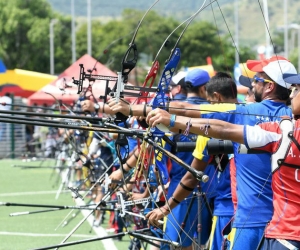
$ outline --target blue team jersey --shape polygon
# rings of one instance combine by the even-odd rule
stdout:
[[[174,161],[171,161],[172,165],[172,167],[170,173],[170,183],[168,191],[168,196],[172,196],[173,193],[177,187],[180,181],[187,171],[185,168],[184,168],[179,164]],[[192,154],[192,152],[177,152],[176,155],[178,157],[186,163],[186,164],[191,165],[192,162],[194,158]],[[195,135],[191,135],[187,136],[180,134],[173,136],[173,141],[182,142],[188,142],[196,140],[197,136]],[[184,101],[193,104],[199,104],[204,102],[207,103],[207,101],[206,100],[199,97],[189,97]]]
[[[218,170],[216,166],[210,163],[205,169],[204,173],[209,176],[209,181],[206,183],[201,183],[202,189],[207,194],[208,198],[214,198],[214,208],[213,215],[222,216],[233,216],[233,206],[231,194],[230,179],[230,171],[229,166],[226,166],[222,172]],[[207,163],[211,161],[211,156],[208,156],[207,143],[210,139],[202,136],[198,136],[196,147],[193,153],[194,157]]]
[[[230,173],[230,169],[229,162],[222,172],[218,171],[216,181],[217,181],[216,185],[217,195],[214,200],[214,210],[213,214],[217,216],[233,216],[234,212],[234,210],[231,193]]]
[[[189,198],[193,195],[191,193],[187,199],[181,202],[176,208],[172,210],[172,214],[168,215],[168,218],[165,231],[164,238],[170,240],[181,242],[182,246],[186,247],[192,245],[192,240],[194,233],[197,229],[197,214],[199,213],[197,199],[192,200]],[[168,199],[172,196],[175,190],[178,186],[183,176],[186,174],[187,170],[180,165],[174,161],[171,161],[172,164],[170,172],[170,182],[168,190]],[[178,157],[187,164],[190,166],[194,158],[191,152],[177,152],[176,155]],[[197,136],[190,134],[189,136],[185,136],[181,134],[177,134],[173,136],[172,140],[176,142],[188,142],[197,138]],[[209,235],[208,227],[204,220],[202,220],[203,229],[202,230],[202,245],[206,242]],[[202,98],[189,98],[185,101],[194,104],[204,103]],[[203,204],[203,208],[200,210],[202,218],[209,218],[208,213],[206,208]],[[186,217],[184,232],[181,232],[180,237],[178,234],[180,231],[181,226],[184,221],[188,208],[190,208],[187,219]],[[204,215],[205,211],[207,214]]]
[[[170,198],[173,194],[173,193],[177,187],[183,176],[186,174],[187,170],[175,161],[171,160],[172,167],[171,168],[169,176],[170,176],[170,184],[168,190],[168,195]],[[190,166],[194,158],[192,154],[192,152],[177,152],[176,155],[178,157],[184,162]],[[187,136],[181,135],[177,135],[173,137],[173,141],[188,142],[192,141]]]
[[[179,93],[180,94],[176,94],[173,98],[174,101],[183,101],[187,98],[186,95]]]
[[[126,136],[128,142],[128,146],[129,152],[132,152],[136,147],[138,143],[136,138],[130,137],[131,136]],[[120,147],[120,153],[122,160],[126,155],[127,149],[125,148],[127,147]],[[138,124],[136,120],[133,120],[133,124],[130,126],[133,128],[137,128],[138,126]],[[121,163],[117,162],[115,164],[116,167],[119,167]],[[130,118],[128,118],[126,122],[128,124],[130,124]]]
[[[212,165],[207,165],[203,173],[209,177],[209,179],[206,183],[200,182],[202,192],[204,192],[209,201],[217,195],[216,190],[216,168]],[[206,146],[209,139],[209,138],[201,136],[198,136],[197,139],[195,150],[194,149],[193,155],[196,159],[209,163],[212,157],[208,155]]]
[[[267,222],[271,219],[273,212],[271,180],[271,169],[270,154],[251,154],[247,155],[243,154],[238,154],[238,150],[239,144],[234,143],[234,151],[236,168],[237,196],[238,204],[233,227],[258,227],[265,226]],[[202,107],[208,105],[200,105],[201,110],[203,109],[210,110],[201,113],[203,118],[213,118],[222,120],[237,124],[252,125],[270,121],[279,121],[281,120],[280,116],[292,116],[291,109],[286,106],[285,104],[269,100],[265,100],[260,103],[256,103],[244,105],[227,104],[211,105],[215,107]],[[218,112],[229,112],[227,113],[215,113]]]

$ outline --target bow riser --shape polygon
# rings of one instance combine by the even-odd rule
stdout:
[[[157,95],[155,97],[152,105],[153,109],[158,107],[162,108],[166,108],[166,103],[168,98],[169,86],[171,79],[175,71],[180,60],[181,53],[179,48],[176,48],[172,54],[171,58],[167,62],[164,68],[158,87]],[[163,184],[167,184],[169,177],[168,171],[166,166],[167,161],[167,157],[159,150],[155,148],[155,163],[159,171],[162,178]],[[159,129],[155,128],[154,132],[156,135],[154,140],[159,146],[163,146],[163,142],[162,137],[164,136],[164,132],[160,131]],[[166,127],[164,130],[168,130]]]

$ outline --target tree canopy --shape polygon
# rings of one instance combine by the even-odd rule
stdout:
[[[49,56],[49,24],[51,19],[58,19],[60,23],[55,26],[55,55],[61,59],[56,62],[56,72],[62,71],[69,62],[68,56],[64,55],[65,51],[69,49],[70,39],[70,18],[65,18],[53,12],[49,3],[44,0],[27,1],[19,0],[14,0],[10,1],[0,0],[0,35],[0,56],[8,68],[19,68],[48,73],[50,61]]]
[[[8,68],[19,68],[47,73],[49,72],[50,64],[49,26],[52,19],[58,20],[54,27],[55,73],[60,73],[71,64],[71,17],[58,14],[54,11],[46,0],[14,0],[8,1],[0,0],[1,13],[0,18],[0,56]],[[217,27],[207,22],[201,21],[193,21],[181,38],[178,46],[183,54],[179,67],[186,67],[206,64],[206,58],[211,56],[215,70],[223,70],[232,71],[234,60],[235,49],[230,38],[218,33]],[[131,40],[134,32],[144,12],[127,8],[122,14],[121,18],[112,20],[105,23],[93,18],[92,27],[92,56],[99,59],[101,63],[108,65],[113,70],[118,72],[121,68],[121,62]],[[135,40],[139,54],[138,66],[145,68],[150,65],[162,46],[162,50],[158,56],[161,66],[169,56],[185,25],[180,26],[165,43],[165,39],[180,23],[174,19],[162,16],[154,11],[150,11],[142,23]],[[76,49],[78,58],[87,52],[87,22],[77,20],[76,37]],[[251,58],[255,56],[249,48],[240,48],[239,53],[241,61]]]

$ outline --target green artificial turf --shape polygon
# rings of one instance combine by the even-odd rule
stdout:
[[[64,238],[77,224],[84,216],[80,213],[74,218],[64,227],[58,227],[70,210],[64,210],[9,217],[9,214],[16,212],[32,211],[43,210],[44,208],[17,206],[0,206],[0,250],[14,250],[33,249],[52,245],[59,244]],[[24,169],[13,165],[30,165],[46,167],[55,165],[49,160],[44,162],[38,161],[25,163],[20,160],[0,160],[0,202],[4,202],[34,204],[61,205],[74,206],[75,204],[70,193],[61,193],[57,201],[55,198],[56,192],[61,181],[58,175],[53,169],[45,168],[35,168]],[[98,237],[87,222],[84,222],[75,233],[75,235],[85,235],[88,237],[78,237],[72,236],[68,241],[76,241],[96,237]],[[89,243],[61,248],[62,249],[105,249],[101,241],[97,241]],[[130,238],[126,235],[121,242],[114,241],[116,248],[122,250],[128,248]],[[107,230],[108,214],[107,214],[105,223],[102,227]],[[43,236],[31,236],[28,234],[46,234]],[[7,232],[12,233],[24,235],[8,235]],[[31,194],[26,192],[32,192]]]

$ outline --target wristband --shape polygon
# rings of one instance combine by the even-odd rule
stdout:
[[[126,161],[125,165],[130,169],[126,170],[125,169],[123,166],[123,170],[126,174],[127,173],[134,167],[130,166]]]
[[[195,189],[188,187],[181,182],[180,181],[180,186],[184,189],[189,191],[193,191]]]
[[[129,169],[132,169],[134,167],[130,166],[127,162],[125,163]]]
[[[105,113],[105,103],[103,101],[102,113]]]
[[[171,197],[174,202],[178,204],[181,202],[179,201],[175,198],[173,196]]]
[[[166,107],[166,111],[169,112],[170,101],[168,99]]]
[[[147,117],[146,108],[147,108],[147,104],[145,102],[143,110],[143,116],[146,117]]]
[[[173,128],[175,126],[176,116],[175,114],[172,114],[170,118],[170,126],[169,124],[168,128]]]
[[[94,103],[94,108],[96,113],[98,113],[99,109],[100,109],[100,105],[98,103]]]
[[[167,211],[168,212],[170,212],[169,208],[165,206],[162,206],[161,209],[163,209]]]
[[[131,116],[132,118],[133,114],[133,113],[131,105],[129,103],[129,116]]]

